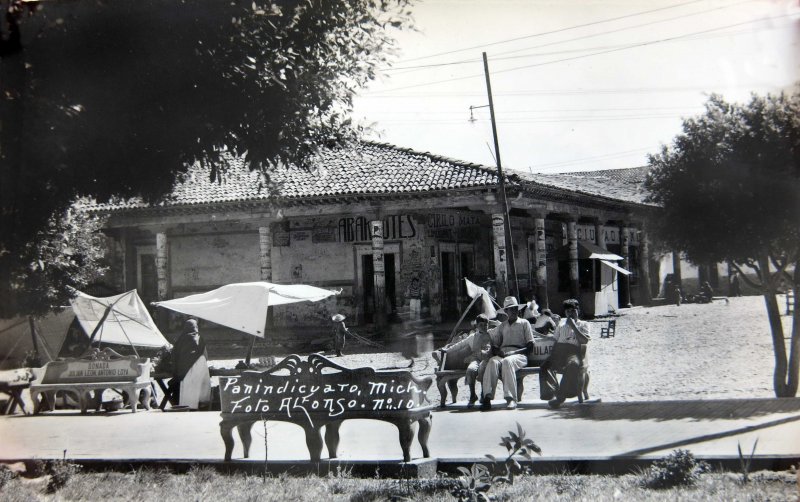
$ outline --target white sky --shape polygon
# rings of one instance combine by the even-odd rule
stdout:
[[[412,8],[418,32],[402,32],[398,37],[400,53],[395,64],[356,99],[354,116],[372,124],[381,134],[372,139],[494,167],[492,134],[488,108],[474,109],[475,122],[469,122],[470,106],[488,105],[481,52],[488,53],[503,168],[548,173],[645,166],[647,156],[680,132],[681,118],[701,113],[708,94],[721,93],[728,101],[746,101],[752,91],[761,94],[791,89],[800,78],[800,0],[526,0],[421,0]]]

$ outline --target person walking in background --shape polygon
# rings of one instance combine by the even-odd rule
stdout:
[[[182,332],[173,348],[172,360],[173,366],[173,377],[170,383],[170,389],[178,392],[178,404],[192,409],[199,409],[201,403],[206,404],[210,403],[211,397],[210,377],[207,360],[206,344],[200,336],[197,320],[189,318],[184,324]]]
[[[741,291],[740,280],[738,271],[734,271],[730,279],[730,296],[735,297],[741,296]]]
[[[342,352],[345,346],[346,340],[346,336],[351,334],[343,321],[347,318],[341,314],[336,314],[330,319],[334,322],[333,331],[333,343],[336,356],[343,356]]]
[[[422,287],[419,279],[416,275],[412,277],[406,291],[406,296],[409,300],[410,312],[410,318],[413,320],[419,320],[421,317],[421,309]]]

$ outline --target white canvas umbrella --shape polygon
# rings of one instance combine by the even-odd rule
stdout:
[[[308,285],[283,285],[266,282],[251,282],[230,284],[211,291],[166,301],[156,302],[154,304],[174,311],[193,316],[244,332],[257,337],[264,338],[268,307],[306,301],[319,301],[339,293],[339,291],[332,291]],[[246,360],[248,365],[255,339],[251,343]]]
[[[308,285],[283,285],[266,282],[251,282],[230,284],[208,292],[154,303],[156,305],[185,314],[194,316],[259,337],[263,338],[267,315],[268,307],[306,301],[318,301],[340,293]]]

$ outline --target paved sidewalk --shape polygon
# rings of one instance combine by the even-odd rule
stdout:
[[[580,405],[568,402],[560,410],[550,410],[544,402],[523,402],[518,410],[503,410],[501,401],[495,401],[496,409],[485,412],[454,406],[435,412],[429,444],[432,456],[442,463],[461,463],[485,460],[484,454],[503,455],[499,439],[519,423],[543,450],[542,461],[627,462],[662,457],[677,448],[689,449],[698,457],[710,460],[737,459],[737,443],[748,455],[757,438],[756,459],[780,459],[784,463],[800,461],[800,398],[609,403],[597,402]],[[222,461],[224,447],[218,429],[220,418],[219,412],[164,412],[153,410],[133,414],[129,411],[83,415],[75,412],[60,411],[34,416],[0,416],[0,461],[32,459],[69,458],[73,460],[215,462]],[[396,427],[383,421],[352,420],[342,424],[339,459],[350,462],[399,463],[401,456]],[[308,454],[302,429],[292,424],[269,422],[267,426],[269,461],[307,461]],[[263,424],[254,424],[250,461],[263,463],[265,455]],[[237,438],[233,460],[242,462],[242,450]],[[415,459],[422,455],[417,443],[411,453]]]

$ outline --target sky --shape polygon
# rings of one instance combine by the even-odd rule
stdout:
[[[502,167],[507,170],[554,173],[646,166],[648,153],[654,153],[681,132],[682,119],[700,114],[709,96],[716,92],[732,102],[746,102],[752,93],[763,94],[792,90],[800,78],[800,0],[420,0],[412,7],[416,31],[402,31],[397,37],[398,55],[355,100],[354,117],[374,127],[370,138],[403,147],[488,166],[496,165],[482,53],[487,53]]]

